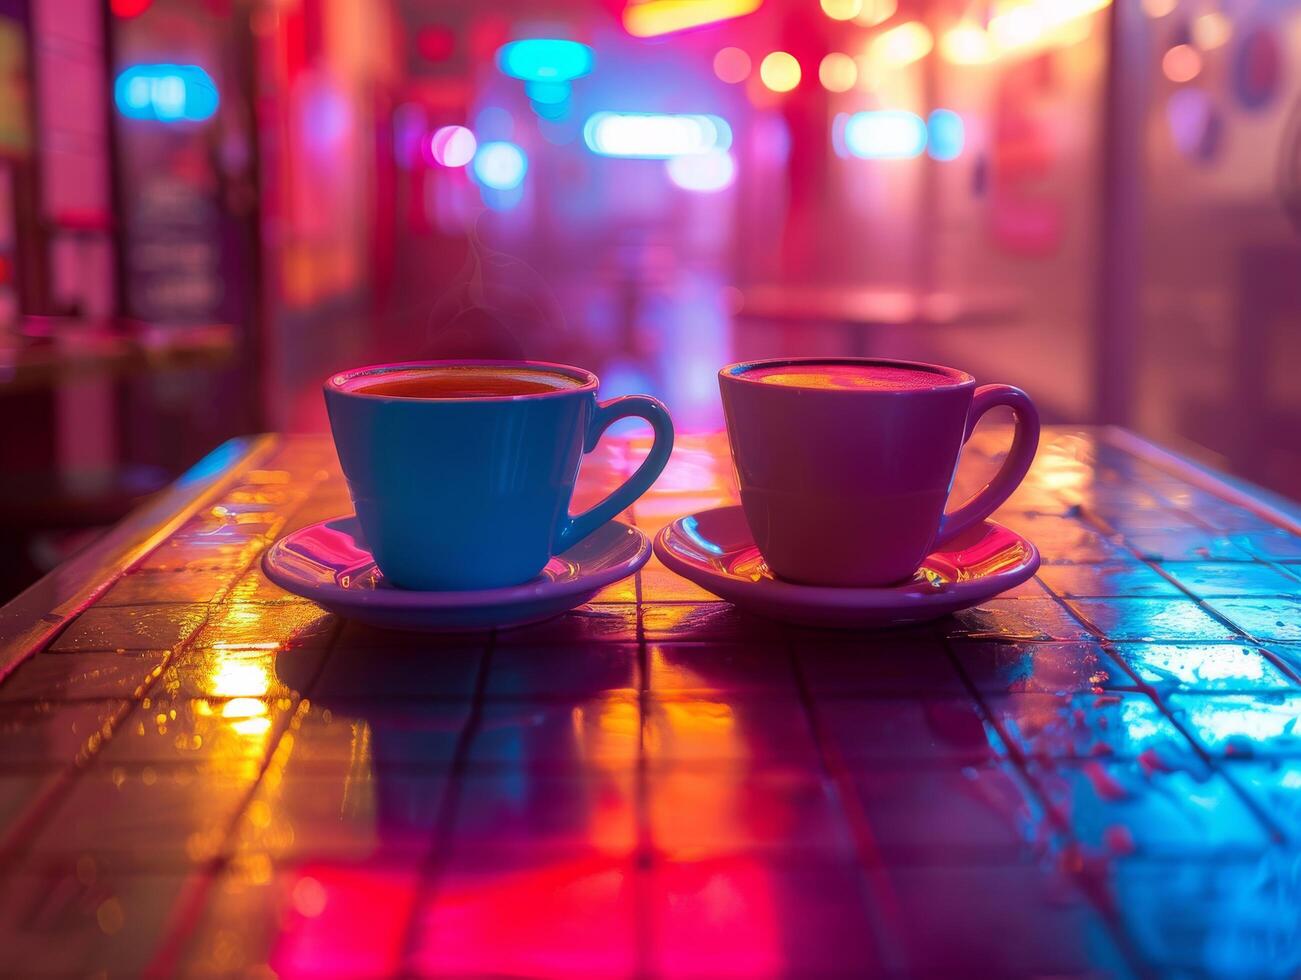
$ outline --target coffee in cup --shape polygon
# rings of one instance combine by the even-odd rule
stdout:
[[[773,573],[792,582],[830,586],[882,586],[905,580],[915,573],[927,555],[990,515],[1017,488],[1033,461],[1039,434],[1038,412],[1024,391],[1005,385],[977,385],[972,376],[956,369],[915,362],[862,358],[797,358],[745,362],[724,367],[719,375],[725,417],[745,515],[758,548]],[[1000,404],[1014,409],[1017,425],[1010,452],[997,476],[976,496],[951,513],[944,513],[961,449],[982,414]]]
[[[669,412],[657,400],[641,394],[597,402],[597,376],[578,367],[527,361],[433,361],[364,367],[334,375],[325,383],[325,397],[334,441],[365,540],[387,582],[400,587],[423,590],[478,590],[523,584],[539,574],[551,557],[568,549],[629,506],[648,489],[666,465],[674,442]],[[594,449],[602,433],[617,420],[631,416],[647,419],[656,434],[652,449],[635,474],[600,503],[575,517],[568,510],[583,453]]]

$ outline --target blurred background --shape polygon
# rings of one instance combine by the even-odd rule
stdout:
[[[666,399],[684,431],[720,426],[715,370],[727,361],[769,354],[872,353],[940,361],[1028,389],[1051,421],[1111,423],[1293,499],[1301,489],[1301,1],[1273,0],[503,0],[0,0],[0,598],[15,592],[231,435],[324,429],[319,382],[343,366],[426,356],[510,355],[579,363],[600,373],[605,395],[645,390]]]

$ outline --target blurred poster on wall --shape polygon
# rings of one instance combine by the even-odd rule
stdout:
[[[400,69],[394,39],[389,35],[391,12],[387,4],[362,4],[346,0],[284,0],[254,19],[257,85],[260,205],[266,279],[265,387],[268,412],[278,429],[304,429],[325,424],[317,387],[320,378],[354,360],[372,335],[371,288],[376,275],[382,275],[374,248],[374,222],[390,205],[374,174],[379,147],[388,141],[377,124],[377,109],[385,103],[389,81]]]
[[[172,331],[221,324],[233,332],[233,356],[205,371],[154,377],[134,433],[160,430],[153,438],[185,439],[188,443],[209,445],[259,426],[259,263],[255,169],[248,76],[248,22],[231,4],[156,0],[138,12],[112,18],[112,64],[117,198],[120,232],[123,313],[158,330]]]
[[[1136,394],[1136,428],[1157,440],[1294,498],[1301,495],[1301,388],[1295,377],[1301,358],[1301,172],[1301,92],[1297,79],[1301,63],[1301,3],[1288,0],[1185,17],[1152,17],[1148,22],[1144,62],[1135,66],[1150,97],[1144,111],[1142,330],[1138,350],[1142,386]]]
[[[985,29],[965,18],[941,22],[934,81],[937,102],[963,118],[966,139],[960,157],[935,169],[935,219],[931,233],[935,285],[975,305],[1008,308],[988,322],[934,332],[928,356],[1027,387],[1047,414],[1059,418],[1087,418],[1093,409],[1094,317],[1102,193],[1102,127],[1108,66],[1107,42],[1108,12],[1106,3],[1056,4],[1031,0],[999,7],[1059,17],[1055,31],[1011,33]]]
[[[15,276],[16,254],[16,229],[12,174],[0,164],[0,331],[13,327],[17,321],[19,310]]]
[[[17,281],[18,241],[14,168],[26,162],[30,156],[31,144],[26,27],[22,18],[22,6],[15,0],[0,0],[0,332],[13,327],[17,322],[19,307]]]
[[[218,106],[222,88],[221,53],[202,21],[155,10],[119,29],[117,76],[114,95],[118,110],[119,190],[121,194],[127,311],[137,318],[164,324],[200,323],[239,318],[240,308],[225,301],[227,284],[238,295],[239,276],[223,274],[223,220],[216,155],[219,148],[216,113],[204,116],[207,107],[190,108],[203,79],[185,67],[198,68],[216,83]]]
[[[182,175],[168,174],[131,188],[125,220],[129,245],[126,250],[128,307],[136,317],[158,323],[177,324],[213,322],[221,319],[223,290],[218,246],[220,217],[210,189]]]
[[[0,157],[26,157],[30,153],[31,141],[27,78],[28,66],[26,31],[23,23],[15,15],[18,6],[10,0],[3,0],[0,4]],[[15,8],[13,13],[6,9],[7,5]]]

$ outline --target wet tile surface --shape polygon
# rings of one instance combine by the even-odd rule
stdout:
[[[59,703],[51,700],[0,704],[0,768],[11,770],[39,768],[66,768],[70,762],[84,762],[102,749],[111,735],[132,708],[127,700],[114,700]]]
[[[1077,759],[1097,757],[1137,758],[1147,753],[1154,753],[1163,758],[1191,755],[1189,743],[1156,702],[1144,693],[1109,691],[1102,693],[1063,695],[1016,693],[988,697],[987,703],[994,720],[1011,744],[1026,756],[1055,759]]]
[[[1192,593],[1204,597],[1244,598],[1249,597],[1301,597],[1301,580],[1282,568],[1259,563],[1225,562],[1221,563],[1167,562],[1160,567],[1179,584]]]
[[[1104,885],[1109,900],[1121,907],[1143,910],[1126,917],[1125,926],[1143,960],[1162,964],[1166,972],[1176,975],[1235,977],[1246,973],[1267,977],[1294,977],[1301,969],[1301,920],[1296,913],[1301,904],[1301,858],[1296,851],[1275,849],[1261,856],[1236,860],[1132,861],[1119,863]]]
[[[1301,759],[1278,759],[1267,761],[1235,761],[1225,767],[1226,774],[1266,813],[1273,824],[1293,847],[1301,843]]]
[[[1057,831],[1032,793],[1009,764],[994,765],[875,768],[854,775],[853,794],[873,834],[874,843],[882,862],[902,866],[1006,865],[1018,863],[1049,848]]]
[[[93,607],[82,613],[51,645],[50,650],[56,652],[111,651],[143,651],[161,649],[174,649],[184,644],[203,625],[211,611],[207,605],[187,604],[163,604],[120,607]]]
[[[1271,641],[1301,642],[1301,600],[1286,598],[1232,598],[1218,597],[1207,600],[1208,606],[1246,634],[1260,640]]]
[[[1082,565],[1049,565],[1041,567],[1038,578],[1055,594],[1071,598],[1106,597],[1184,596],[1178,586],[1163,576],[1150,565],[1132,562],[1117,564]]]
[[[818,706],[817,719],[826,749],[836,760],[852,768],[919,764],[971,765],[989,762],[1003,754],[1003,743],[994,730],[987,725],[977,704],[968,698],[931,697],[825,701]]]
[[[1072,829],[1075,842],[1089,857],[1120,858],[1253,855],[1263,853],[1271,843],[1269,830],[1225,777],[1195,763],[1186,768],[1161,768],[1134,761],[1099,759],[1061,764],[1037,764],[1030,774],[1060,821]]]
[[[672,977],[860,974],[879,972],[886,962],[865,925],[872,913],[871,900],[864,890],[861,873],[853,864],[810,862],[795,865],[739,858],[711,861],[663,863],[648,875],[649,928],[656,941],[647,965],[656,974]]]
[[[1030,642],[1056,640],[1082,640],[1092,638],[1094,634],[1089,627],[1060,602],[1051,598],[1027,598],[1015,599],[997,598],[957,613],[941,624],[950,636],[968,639],[982,639]]]
[[[1029,479],[996,517],[1035,540],[1045,565],[1028,585],[936,623],[858,635],[785,626],[745,616],[654,563],[567,616],[523,629],[458,638],[392,633],[340,621],[268,583],[256,560],[277,534],[349,509],[328,440],[287,439],[218,495],[0,685],[0,974],[40,974],[694,976],[854,975],[1291,976],[1301,969],[1301,651],[1298,537],[1085,431],[1049,430]],[[724,437],[684,436],[660,484],[624,517],[651,533],[681,513],[736,501]],[[607,441],[588,464],[588,491],[616,482],[647,449],[636,439]],[[968,446],[954,493],[981,486],[1004,448],[1005,433],[979,431]]]
[[[983,641],[957,637],[951,644],[953,657],[967,680],[978,692],[1061,694],[1100,692],[1105,689],[1132,687],[1137,683],[1112,655],[1098,642],[1052,642],[1028,644]]]
[[[57,701],[96,700],[142,696],[150,683],[159,675],[167,658],[167,651],[127,651],[78,654],[74,656],[61,656],[43,653],[24,662],[0,687],[0,703],[16,701]]]
[[[909,631],[888,632],[851,639],[826,638],[806,639],[794,645],[796,661],[812,692],[825,697],[852,696],[965,694],[962,678],[955,668],[938,631],[918,628]]]
[[[1144,683],[1162,692],[1187,691],[1269,691],[1295,689],[1297,685],[1288,666],[1277,663],[1259,648],[1248,645],[1226,643],[1206,644],[1176,644],[1124,643],[1113,645],[1112,652]]]
[[[74,861],[89,854],[103,867],[138,872],[183,869],[207,863],[220,853],[230,827],[245,804],[254,784],[255,772],[215,775],[193,765],[165,766],[96,764],[78,779],[68,792],[67,799],[31,842],[32,854],[61,857]]]
[[[1114,976],[1127,974],[1126,962],[1105,919],[1073,891],[1071,883],[1060,876],[1032,867],[1014,866],[999,868],[934,868],[897,870],[890,877],[898,902],[906,959],[911,969],[921,975],[967,975],[977,963],[976,972],[1007,976],[1088,975]],[[1020,915],[1012,910],[1035,909],[1032,915]]]
[[[1219,695],[1176,695],[1170,699],[1173,711],[1185,724],[1194,737],[1209,753],[1237,758],[1270,757],[1301,758],[1301,693],[1272,693]]]
[[[1114,641],[1137,640],[1175,640],[1236,639],[1239,635],[1233,629],[1217,620],[1192,600],[1179,598],[1134,598],[1122,597],[1108,600],[1094,599],[1071,599],[1068,603],[1073,612],[1094,626],[1100,636]]]

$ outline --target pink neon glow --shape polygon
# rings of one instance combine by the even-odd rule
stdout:
[[[330,865],[305,865],[284,882],[284,905],[278,937],[268,963],[279,977],[381,975],[399,970],[404,931],[417,894],[415,875],[391,871]]]
[[[464,167],[473,159],[477,148],[477,142],[473,133],[464,126],[452,125],[442,127],[435,132],[430,141],[430,154],[439,165],[450,168]]]

